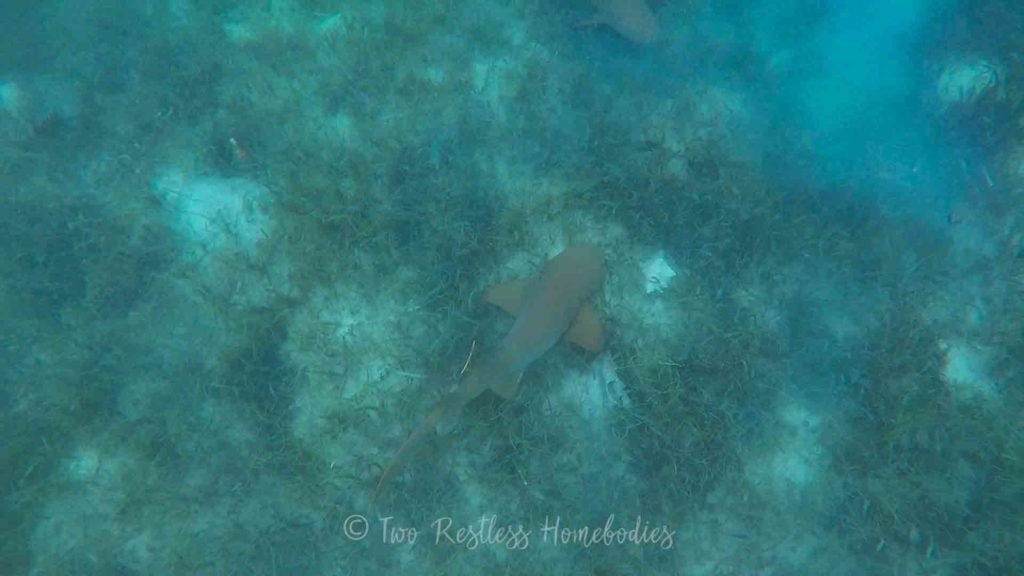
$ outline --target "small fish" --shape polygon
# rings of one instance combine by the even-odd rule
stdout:
[[[501,341],[480,364],[465,371],[455,391],[441,400],[401,446],[382,472],[371,499],[371,511],[386,484],[394,477],[410,450],[441,421],[458,414],[464,406],[487,389],[508,400],[516,394],[523,371],[564,337],[583,348],[595,352],[603,348],[602,328],[589,300],[601,288],[605,274],[604,257],[599,247],[580,245],[567,248],[545,264],[538,276],[504,283],[493,287],[484,293],[484,299],[516,316],[513,326]]]
[[[591,0],[597,13],[594,17],[581,24],[585,26],[607,25],[623,37],[637,44],[648,45],[657,42],[660,38],[660,29],[654,14],[644,0]]]

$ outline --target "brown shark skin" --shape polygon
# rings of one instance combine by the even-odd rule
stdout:
[[[583,304],[590,299],[603,283],[605,272],[603,253],[597,248],[586,244],[567,248],[545,264],[539,275],[531,281],[523,295],[522,306],[511,329],[481,366],[468,374],[459,392],[468,395],[467,403],[488,387],[505,398],[512,397],[519,374],[558,342],[574,320]]]
[[[402,445],[382,472],[371,499],[371,512],[383,488],[395,474],[412,447],[442,420],[458,413],[462,407],[487,389],[491,389],[503,397],[510,398],[515,392],[521,372],[555,345],[570,327],[581,308],[601,287],[605,274],[604,257],[599,247],[579,245],[567,248],[545,264],[538,276],[531,281],[523,293],[522,304],[513,326],[487,359],[477,368],[471,368],[453,393],[441,400]]]

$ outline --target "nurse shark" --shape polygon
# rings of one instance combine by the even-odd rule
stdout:
[[[464,370],[455,390],[442,399],[399,448],[381,474],[371,499],[371,510],[385,486],[390,482],[412,450],[442,420],[457,415],[465,405],[488,389],[507,400],[517,392],[523,371],[563,338],[585,349],[596,352],[604,346],[601,326],[590,301],[602,285],[605,274],[604,258],[600,248],[586,245],[568,247],[545,264],[537,276],[504,283],[493,287],[484,293],[484,299],[515,316],[513,326],[497,345],[476,365]]]

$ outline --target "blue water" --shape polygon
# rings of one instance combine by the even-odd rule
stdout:
[[[622,2],[657,22],[659,41],[638,45],[609,2],[193,2],[7,2],[0,10],[0,393],[4,502],[2,574],[674,574],[1024,574],[1024,448],[1018,424],[1024,403],[1024,137],[1020,85],[1024,14],[1008,0]],[[512,398],[466,389],[466,372],[507,363],[528,363]],[[549,261],[579,243],[598,246],[606,270],[596,288]]]

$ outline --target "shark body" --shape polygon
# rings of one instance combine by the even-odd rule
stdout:
[[[652,44],[658,41],[660,37],[660,30],[654,14],[647,4],[645,0],[591,0],[597,12],[595,17],[585,23],[591,25],[607,25],[623,37],[637,44]]]
[[[600,326],[589,300],[601,286],[605,274],[603,256],[600,250],[593,246],[581,245],[567,248],[547,263],[536,277],[508,282],[491,288],[484,295],[485,300],[502,308],[516,317],[513,327],[478,368],[468,372],[459,391],[470,401],[487,388],[507,399],[514,396],[521,373],[565,336],[570,341],[588,350],[598,351],[603,344]]]
[[[459,382],[454,392],[442,399],[402,445],[382,472],[371,500],[371,509],[382,489],[393,476],[410,449],[442,419],[456,414],[469,402],[488,389],[507,399],[515,395],[523,371],[564,337],[575,344],[592,351],[599,351],[603,344],[601,327],[589,300],[601,287],[605,274],[604,258],[599,248],[587,244],[567,248],[545,264],[536,277],[507,282],[491,288],[484,295],[484,299],[516,316],[513,326],[496,347],[476,366],[469,369]]]

